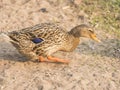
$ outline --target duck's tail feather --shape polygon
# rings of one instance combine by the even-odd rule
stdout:
[[[13,46],[18,47],[18,43],[13,40],[9,35],[8,33],[0,33],[0,40],[1,38],[3,42],[10,42]]]
[[[1,38],[7,41],[11,41],[11,39],[8,35],[7,33],[0,33],[0,38]]]

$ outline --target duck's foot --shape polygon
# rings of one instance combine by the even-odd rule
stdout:
[[[43,62],[47,61],[43,56],[39,56],[39,59],[37,59],[41,62]]]
[[[50,56],[47,56],[47,60],[48,59],[47,61],[43,56],[39,56],[39,61],[42,62],[53,62],[64,63],[68,64],[70,62],[67,60],[61,59]]]
[[[64,59],[57,58],[50,56],[48,56],[47,59],[53,62],[65,63],[68,64],[70,62],[68,60],[64,60]]]

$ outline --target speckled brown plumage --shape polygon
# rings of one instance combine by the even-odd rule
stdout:
[[[60,50],[63,51],[72,51],[76,48],[79,43],[79,38],[83,36],[84,37],[92,38],[93,39],[99,41],[96,37],[93,31],[89,30],[90,28],[86,25],[85,24],[79,25],[75,27],[68,32],[57,25],[52,23],[42,23],[44,24],[39,24],[35,26],[26,28],[18,31],[15,31],[8,33],[8,36],[12,39],[12,43],[18,50],[21,53],[33,60],[38,59],[39,56],[41,56],[41,58],[45,57],[50,56],[55,52]],[[39,43],[35,43],[31,40],[35,38],[41,38],[43,41]]]

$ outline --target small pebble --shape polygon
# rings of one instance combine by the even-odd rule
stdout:
[[[48,11],[47,12],[46,8],[41,8],[40,11],[44,13],[47,13]]]

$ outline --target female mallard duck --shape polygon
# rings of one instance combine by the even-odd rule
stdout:
[[[79,43],[80,39],[80,37],[85,37],[90,38],[96,41],[100,42],[99,38],[98,40],[95,34],[92,30],[91,28],[84,24],[79,25],[75,27],[68,32],[65,31],[65,30],[54,24],[48,23],[44,23],[31,27],[27,28],[17,31],[15,31],[8,33],[8,35],[11,39],[12,44],[18,49],[18,51],[31,59],[37,59],[42,62],[42,61],[59,62],[64,63],[68,63],[69,61],[67,60],[56,58],[52,56],[51,56],[54,52],[59,51],[68,51],[66,52],[72,51],[76,48]],[[45,59],[47,58],[48,60]]]

